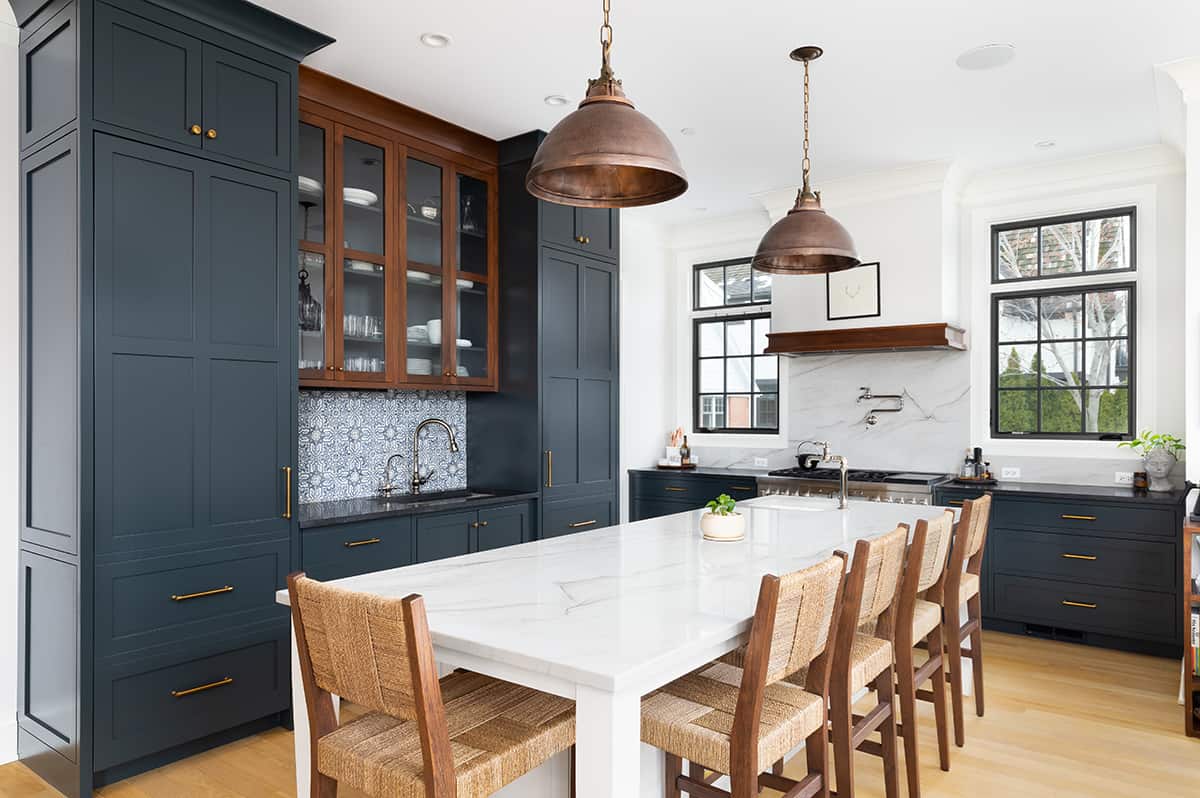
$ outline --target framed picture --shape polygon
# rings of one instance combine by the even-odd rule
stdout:
[[[837,272],[827,273],[827,320],[834,320],[876,317],[881,316],[880,301],[880,290],[879,261]]]

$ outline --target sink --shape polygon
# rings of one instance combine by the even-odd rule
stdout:
[[[823,497],[774,496],[761,497],[746,505],[753,508],[778,510],[822,512],[838,508],[835,500]]]
[[[491,497],[497,494],[466,489],[412,494],[402,494],[384,497],[380,495],[374,497],[375,501],[387,506],[399,507],[420,504],[466,500]]]

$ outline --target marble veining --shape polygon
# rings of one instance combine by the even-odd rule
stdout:
[[[421,490],[428,493],[466,488],[466,394],[459,392],[415,391],[345,391],[303,390],[299,392],[298,455],[299,502],[319,502],[370,496],[379,488],[388,456],[400,452],[404,458],[395,464],[394,480],[404,485],[411,470],[411,444],[414,428],[423,420],[430,417],[444,418],[454,429],[461,451],[450,453],[443,428],[429,427],[422,431],[421,470],[432,469],[432,479]]]
[[[939,516],[946,508],[895,505],[853,501],[847,511],[839,511],[832,500],[770,496],[738,503],[748,522],[746,539],[731,543],[703,541],[699,531],[699,510],[340,580],[339,586],[397,598],[415,592],[424,595],[434,642],[439,647],[606,690],[653,689],[667,673],[696,666],[696,658],[747,633],[763,573],[784,573],[810,566],[840,549],[851,553],[856,539],[884,534],[899,524]],[[277,599],[286,604],[286,590]]]

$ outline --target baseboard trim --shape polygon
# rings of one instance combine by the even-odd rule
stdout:
[[[14,717],[12,720],[0,722],[0,765],[9,763],[18,759],[17,740],[18,726]]]

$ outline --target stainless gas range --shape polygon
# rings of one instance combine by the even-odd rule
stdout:
[[[927,505],[932,502],[932,487],[948,477],[944,474],[854,469],[848,471],[849,498],[875,501]],[[838,496],[840,475],[838,469],[817,468],[813,469],[790,468],[768,472],[768,476],[757,478],[758,495]]]

